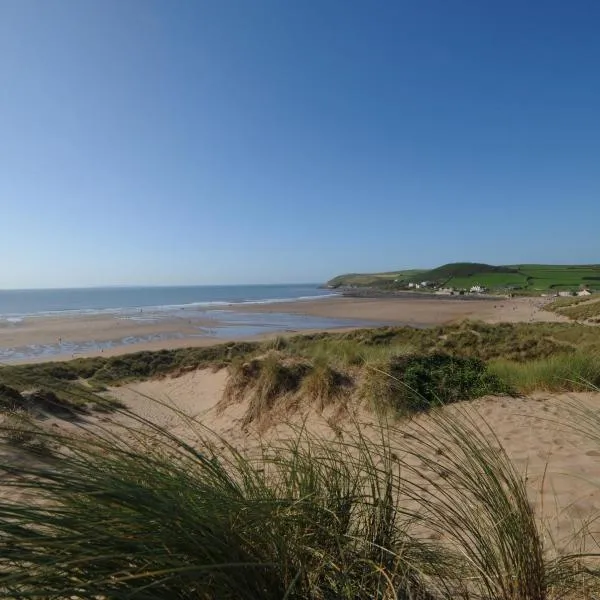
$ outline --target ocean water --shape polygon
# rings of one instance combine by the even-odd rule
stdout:
[[[141,309],[162,310],[167,311],[184,307],[221,307],[251,303],[274,303],[293,300],[318,298],[332,295],[331,291],[319,289],[318,284],[288,285],[192,286],[154,287],[123,287],[33,290],[0,290],[0,318],[11,319],[26,316],[67,312],[78,312],[92,314],[98,312],[122,312],[127,313]]]

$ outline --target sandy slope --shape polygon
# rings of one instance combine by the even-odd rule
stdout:
[[[501,444],[518,469],[526,476],[531,502],[559,551],[573,551],[572,535],[588,520],[600,513],[600,443],[586,438],[572,428],[573,414],[568,405],[573,401],[600,410],[600,393],[537,396],[526,398],[492,397],[462,404],[487,423],[498,440],[490,433],[493,444]],[[361,432],[372,440],[379,437],[379,423],[374,415],[356,401],[350,401],[346,411],[334,406],[321,413],[308,401],[285,403],[260,425],[242,426],[247,403],[238,403],[219,409],[227,379],[226,371],[199,370],[181,376],[141,382],[114,389],[110,393],[121,400],[136,414],[171,431],[193,443],[207,426],[237,448],[249,451],[257,447],[260,439],[268,441],[285,439],[296,435],[294,428],[304,424],[313,433],[333,439],[342,432],[350,432],[359,422]],[[111,427],[110,419],[132,426],[130,420],[118,414],[114,416],[96,416],[87,419],[92,426],[96,423],[104,428]],[[13,449],[1,448],[1,454],[12,462],[28,460]],[[0,494],[18,501],[28,501],[24,496],[15,496],[12,490],[2,489],[0,483]],[[430,431],[431,418],[424,414],[414,421]],[[413,425],[401,422],[396,436],[405,437],[403,432]],[[596,548],[592,535],[587,535],[588,549]],[[591,531],[600,534],[600,525],[592,522]],[[51,419],[46,425],[54,425]]]
[[[574,402],[600,409],[600,394],[587,393],[562,395],[537,395],[529,398],[491,397],[472,402],[470,406],[489,426],[516,466],[527,478],[531,500],[559,549],[571,548],[570,539],[577,528],[600,511],[600,444],[584,437],[571,426],[573,414],[568,405]],[[289,426],[281,424],[283,419],[294,425],[305,423],[313,432],[334,438],[339,428],[351,428],[354,420],[360,421],[362,432],[375,435],[378,427],[375,417],[363,408],[351,408],[351,415],[335,414],[335,410],[320,414],[308,405],[293,413],[288,409],[273,415],[267,426],[242,428],[242,418],[246,407],[242,404],[232,405],[223,412],[216,409],[226,382],[226,372],[197,371],[177,378],[144,382],[117,389],[113,393],[134,410],[186,437],[190,432],[190,423],[175,417],[168,406],[172,406],[197,419],[199,423],[221,434],[230,442],[240,448],[252,449],[261,435],[266,440],[294,435]],[[151,398],[159,398],[165,405],[157,405]],[[422,416],[421,423],[427,424],[428,416]]]

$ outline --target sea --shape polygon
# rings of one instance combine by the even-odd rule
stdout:
[[[217,341],[248,338],[257,335],[298,332],[311,330],[366,326],[370,323],[355,320],[320,317],[289,313],[277,309],[278,304],[288,301],[318,300],[338,295],[329,290],[321,289],[317,284],[285,285],[189,286],[155,287],[122,287],[28,290],[0,290],[0,363],[37,359],[53,359],[59,357],[74,357],[148,343],[158,343],[181,339],[211,338]],[[25,344],[18,341],[18,331],[28,323],[31,332],[31,318],[50,317],[76,318],[101,314],[118,320],[138,322],[140,335],[109,339],[61,338],[49,341],[41,336],[32,343]],[[271,304],[271,308],[265,312],[251,312],[248,308],[254,304]],[[156,333],[156,329],[142,327],[163,322],[169,324]],[[178,324],[182,319],[187,323],[184,334]]]
[[[16,318],[25,316],[42,315],[61,313],[79,313],[90,314],[106,312],[125,313],[142,310],[167,311],[183,308],[203,308],[262,303],[275,303],[298,300],[311,300],[335,295],[329,290],[319,288],[318,284],[291,284],[287,285],[249,285],[203,286],[135,287],[112,287],[57,289],[0,290],[0,318]]]

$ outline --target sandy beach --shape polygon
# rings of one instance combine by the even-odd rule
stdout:
[[[404,325],[422,327],[446,324],[466,319],[481,320],[489,323],[514,322],[567,321],[565,317],[543,310],[544,298],[485,299],[475,298],[461,299],[449,297],[431,298],[414,297],[368,298],[335,297],[315,300],[257,304],[231,305],[224,311],[208,311],[200,315],[187,311],[156,318],[141,313],[132,318],[111,314],[27,317],[17,322],[0,322],[0,355],[4,361],[27,362],[43,360],[65,360],[76,356],[113,355],[137,351],[209,345],[227,340],[252,340],[325,330],[337,330],[384,325]],[[233,316],[242,317],[239,324],[229,327],[224,323]]]
[[[551,299],[543,298],[483,298],[473,297],[461,298],[448,296],[430,297],[406,296],[383,298],[363,298],[341,297],[321,299],[316,301],[287,302],[274,305],[254,305],[247,308],[249,312],[267,312],[279,311],[289,313],[363,320],[389,324],[421,326],[442,325],[465,319],[481,320],[489,323],[508,322],[567,321],[565,317],[543,310],[543,305]]]

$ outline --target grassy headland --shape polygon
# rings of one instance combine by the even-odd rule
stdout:
[[[429,288],[453,288],[457,290],[468,290],[475,286],[480,286],[490,291],[537,294],[550,291],[575,291],[583,286],[595,290],[600,290],[600,265],[538,265],[532,264],[497,266],[479,263],[450,263],[430,270],[408,270],[388,273],[338,276],[328,282],[327,286],[333,288],[356,287],[368,287],[386,289],[408,289],[409,284],[417,284],[425,281],[430,283]]]
[[[380,287],[384,288],[390,286],[392,287],[396,280],[411,280],[418,277],[424,270],[413,269],[415,270],[409,270],[367,274],[346,274],[335,277],[327,282],[327,287],[333,288],[354,286],[361,287]]]

